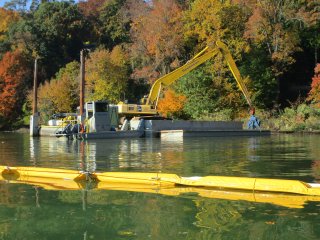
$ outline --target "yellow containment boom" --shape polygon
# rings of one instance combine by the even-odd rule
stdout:
[[[196,193],[201,197],[232,200],[239,200],[268,203],[294,208],[302,208],[306,201],[320,201],[320,184],[309,184],[295,180],[266,179],[260,178],[230,177],[217,176],[197,177],[180,177],[174,174],[152,173],[105,172],[101,173],[87,173],[80,171],[48,168],[26,167],[12,167],[0,166],[0,181],[5,181],[11,183],[20,183],[38,186],[48,190],[76,190],[85,189],[87,183],[91,183],[91,188],[96,189],[142,192],[147,193],[155,193],[164,195],[175,196],[187,193]]]
[[[206,187],[224,189],[244,190],[249,191],[262,191],[271,192],[292,193],[306,195],[320,196],[320,184],[309,184],[301,181],[295,180],[266,179],[262,178],[231,177],[219,176],[193,177],[180,177],[174,174],[152,173],[132,173],[110,172],[105,173],[94,173],[95,177],[100,181],[133,184],[142,184],[162,186],[181,186],[202,187]]]
[[[80,171],[59,169],[28,167],[12,167],[0,166],[1,178],[8,180],[27,179],[32,177],[57,179],[61,180],[69,180],[77,182],[92,180],[99,182],[115,183],[136,184],[169,187],[177,186],[190,187],[204,187],[224,189],[244,190],[249,191],[260,191],[271,192],[290,193],[315,196],[320,196],[320,184],[309,184],[301,181],[295,180],[268,179],[262,178],[233,177],[219,176],[193,177],[180,177],[175,174],[153,173],[120,172],[85,173]]]
[[[286,207],[291,208],[303,208],[307,202],[320,202],[320,196],[313,196],[294,194],[277,193],[267,192],[241,191],[211,188],[188,187],[178,186],[170,187],[156,186],[140,184],[130,184],[110,182],[98,182],[96,189],[101,190],[123,191],[130,192],[135,192],[155,194],[159,194],[167,196],[177,196],[189,198],[200,197],[214,199],[220,199],[234,201],[244,201],[260,203],[268,203],[272,204]]]

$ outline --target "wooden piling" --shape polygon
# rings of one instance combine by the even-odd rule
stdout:
[[[80,113],[79,113],[81,117],[83,116],[84,112],[84,104],[85,86],[85,51],[83,48],[80,53],[80,64],[81,62],[80,69]]]

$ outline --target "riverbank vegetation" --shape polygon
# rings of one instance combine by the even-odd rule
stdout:
[[[245,1],[193,0],[113,0],[63,1],[7,0],[4,7],[0,8],[0,128],[11,128],[28,123],[31,107],[31,93],[33,82],[33,61],[38,58],[39,100],[39,109],[43,121],[47,120],[52,113],[75,111],[79,103],[79,57],[81,49],[87,49],[86,64],[86,101],[95,100],[107,100],[114,103],[128,99],[135,103],[148,92],[152,83],[158,78],[182,65],[207,46],[219,39],[227,44],[246,82],[264,128],[279,130],[302,130],[319,129],[320,110],[320,19],[320,3],[316,0]],[[222,56],[218,55],[183,77],[164,92],[159,106],[162,114],[175,118],[224,120],[243,119],[248,118],[248,107]]]

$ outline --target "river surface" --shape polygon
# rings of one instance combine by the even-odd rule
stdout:
[[[154,189],[133,189],[129,187],[106,190],[90,188],[79,190],[58,189],[49,190],[48,186],[40,186],[1,181],[0,186],[0,239],[55,239],[164,239],[255,239],[320,239],[320,199],[302,196],[231,192],[208,189],[192,190],[183,188],[170,191],[158,191]],[[111,140],[69,141],[63,138],[30,138],[28,134],[10,133],[0,133],[0,165],[19,166],[32,166],[96,171],[149,172],[173,173],[183,176],[201,176],[212,175],[258,177],[290,179],[302,180],[308,182],[320,182],[320,135],[274,135],[266,137],[189,138],[182,140],[141,139],[127,140]]]

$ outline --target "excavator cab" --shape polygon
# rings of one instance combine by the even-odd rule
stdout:
[[[118,107],[113,105],[111,105],[106,101],[91,101],[93,102],[88,102],[85,104],[86,114],[86,127],[88,132],[96,132],[109,131],[114,129],[119,126],[118,125]]]
[[[143,98],[140,99],[140,104],[145,105],[147,103],[148,95],[144,95]]]

